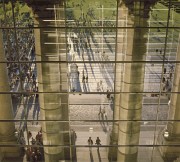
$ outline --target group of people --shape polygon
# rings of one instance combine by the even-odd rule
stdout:
[[[77,28],[77,27],[86,26],[92,27],[97,26],[102,26],[102,22],[103,21],[99,20],[99,13],[97,16],[94,6],[88,6],[88,7],[87,11],[82,12],[80,15],[76,15],[72,12],[67,14],[67,18],[68,26],[76,27],[71,31],[76,34],[74,34],[71,36],[73,44],[74,50],[79,52],[79,47],[82,51],[82,57],[84,60],[84,54],[87,50],[89,47],[91,51],[91,44],[90,40],[91,38],[97,48],[99,45],[96,40],[94,36],[94,32],[98,32],[98,33],[102,30],[98,28],[91,30],[93,29],[85,28]],[[83,7],[85,4],[83,0],[78,4],[73,3],[68,7],[73,6],[74,6],[81,11],[82,11]],[[104,21],[103,23],[108,26],[113,26],[112,22],[110,21]],[[74,19],[73,23],[72,21],[68,22],[68,18],[70,20]],[[100,5],[96,7],[101,7],[101,5]],[[93,20],[97,20],[98,21],[93,21]],[[73,36],[76,35],[76,37]]]
[[[169,65],[171,66],[164,67],[163,72],[162,83],[161,92],[164,92],[160,95],[162,95],[166,94],[167,95],[169,94],[165,92],[171,92],[172,84],[173,77],[174,71],[174,65]],[[155,97],[159,95],[160,94],[156,94],[152,93],[151,96],[151,97]],[[170,97],[169,95],[168,98]]]
[[[7,62],[7,69],[9,78],[10,90],[13,91],[17,91],[16,87],[18,87],[17,84],[19,84],[19,81],[25,81],[28,76],[28,72],[31,66],[31,63],[18,63],[18,61],[31,61],[34,57],[34,40],[33,29],[18,29],[17,27],[16,31],[13,29],[3,29],[3,35],[4,47],[5,57]],[[16,26],[26,26],[27,24],[31,24],[33,23],[31,19],[27,19],[27,16],[22,16],[21,19],[16,22]],[[9,21],[6,20],[2,22],[4,26],[9,26],[14,25],[13,21]]]
[[[100,105],[98,116],[99,116],[99,118],[103,119],[101,120],[107,119],[107,113],[105,107],[103,108],[102,109]]]
[[[33,138],[32,134],[29,130],[28,135],[29,140],[30,138],[32,139],[31,142],[31,146],[27,147],[26,150],[26,157],[27,161],[34,162],[39,162],[43,160],[44,158],[44,151],[42,146],[43,146],[42,130],[40,130],[36,136],[37,137]]]
[[[91,145],[92,146],[93,145],[93,141],[91,137],[89,137],[88,141],[87,141],[89,146],[90,152],[92,149]],[[98,136],[95,143],[97,146],[98,151],[99,149],[100,144],[101,146],[101,141],[99,137]]]
[[[74,61],[76,57],[75,58],[76,53],[80,57],[82,54],[82,60],[88,59],[89,60],[93,60],[99,56],[94,56],[93,48],[91,48],[93,42],[94,45],[97,50],[98,51],[100,51],[97,49],[101,48],[101,45],[97,42],[99,42],[99,39],[95,38],[93,32],[98,32],[96,33],[102,32],[99,28],[95,29],[85,28],[78,28],[76,27],[87,26],[91,27],[95,26],[99,26],[103,25],[101,20],[99,20],[99,13],[97,16],[94,6],[89,6],[87,10],[83,12],[82,9],[84,5],[85,5],[84,0],[80,0],[82,1],[76,3],[74,2],[67,4],[67,7],[74,7],[82,11],[81,15],[76,15],[72,12],[67,13],[67,17],[68,26],[74,26],[77,28],[72,29],[71,34],[70,32],[67,42],[69,54],[73,56],[68,58],[72,59]],[[102,61],[109,61],[110,59],[108,53],[105,53],[105,51],[100,55],[100,52],[98,52]],[[88,83],[89,76],[82,73],[81,77],[82,79],[83,87],[85,84],[83,83]],[[102,81],[97,83],[97,92],[104,91],[103,88]],[[110,26],[114,26],[114,22],[108,21],[104,21],[104,25]],[[104,67],[107,67],[111,64],[107,64],[101,63],[101,69],[105,70],[104,69]],[[96,4],[98,8],[102,7],[102,5],[100,4]],[[113,10],[111,17],[115,16],[115,14]],[[72,88],[72,91],[75,91],[76,88]],[[106,73],[106,71],[101,71],[102,73]],[[111,51],[111,47],[110,44],[108,47],[109,47]],[[105,20],[108,20],[107,16]],[[75,20],[73,21],[68,21],[69,20]],[[98,21],[93,21],[93,20],[97,20]],[[109,43],[108,41],[105,43]],[[106,32],[105,29],[104,32]],[[79,77],[79,72],[78,75]]]
[[[172,64],[167,72],[167,68],[164,68],[163,77],[163,81],[162,79],[163,88],[162,86],[163,90],[162,88],[163,92],[171,92],[172,84],[172,80],[174,71],[174,67]]]

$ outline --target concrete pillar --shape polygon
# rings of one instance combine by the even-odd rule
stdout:
[[[137,155],[138,147],[133,145],[139,145],[140,126],[140,122],[133,120],[141,120],[142,103],[144,82],[144,68],[145,64],[141,63],[130,63],[136,61],[145,61],[147,37],[146,36],[148,29],[146,28],[135,28],[138,27],[147,27],[147,21],[149,16],[148,15],[150,7],[156,1],[133,1],[121,0],[119,6],[128,10],[127,19],[127,27],[131,27],[127,29],[126,46],[123,52],[126,54],[124,60],[128,62],[124,64],[124,71],[122,81],[122,86],[120,95],[119,116],[119,127],[118,142],[119,148],[118,146],[117,161],[120,162],[137,162]]]
[[[167,125],[167,127],[165,131],[163,131],[159,139],[158,143],[162,145],[167,145],[165,146],[161,146],[160,149],[162,156],[166,162],[171,162],[175,160],[180,154],[180,93],[179,95],[180,89],[180,63],[176,63],[175,68],[173,84],[171,97],[170,100],[169,113],[168,120],[170,120]],[[180,45],[178,45],[176,61],[180,61]],[[178,147],[173,145],[179,145]],[[165,135],[169,134],[168,135],[168,136]],[[180,40],[180,37],[179,38]]]
[[[0,145],[17,145],[17,140],[15,137],[15,123],[13,122],[14,118],[14,114],[13,113],[11,95],[9,94],[0,94],[0,101],[1,105],[0,107]],[[7,64],[5,63],[0,63],[0,92],[5,92],[9,93],[10,91],[9,81],[7,71]],[[15,146],[17,147],[0,147],[0,154],[6,157],[14,157],[19,156],[20,151],[19,146]],[[5,57],[3,43],[2,30],[0,30],[0,62],[6,62]],[[3,121],[1,121],[1,120],[5,120]],[[10,120],[9,122],[7,121]]]
[[[66,61],[65,45],[63,46],[64,50],[58,48],[57,44],[63,43],[65,35],[64,30],[66,29],[55,29],[56,25],[55,18],[55,12],[53,9],[56,5],[53,0],[47,4],[40,1],[33,6],[33,3],[28,5],[33,8],[36,17],[35,22],[35,27],[39,27],[34,30],[35,36],[35,43],[36,61],[46,61],[41,63],[37,64],[38,84],[40,95],[39,93],[39,98],[41,114],[41,120],[50,120],[48,121],[44,121],[40,124],[42,124],[43,138],[43,144],[51,147],[44,147],[45,159],[46,162],[59,162],[59,160],[69,160],[70,156],[70,152],[62,146],[68,143],[67,136],[69,140],[69,134],[68,115],[68,100],[67,93],[68,89],[67,84],[67,65],[58,61]],[[63,5],[61,5],[62,10],[61,14],[65,15],[64,14]],[[61,37],[61,42],[59,42],[59,37]],[[62,120],[67,120],[66,122],[62,122]],[[47,61],[57,61],[55,62],[49,62]],[[65,26],[65,21],[62,25]],[[38,11],[36,9],[38,5]]]
[[[123,64],[119,63],[118,62],[115,66],[115,87],[114,108],[113,119],[115,120],[119,120],[119,116],[120,98],[121,88],[122,84],[123,72]],[[117,39],[116,54],[116,58],[115,56],[116,61],[123,61],[124,59],[125,52],[126,38],[126,33],[127,29],[123,28],[119,28],[116,32],[117,32]],[[125,6],[124,5],[120,7],[119,7],[117,12],[118,16],[118,23],[117,21],[118,27],[124,27],[126,26],[127,10]],[[113,123],[113,127],[112,132],[110,138],[110,145],[117,145],[118,143],[119,126],[119,122],[118,121]],[[113,161],[117,160],[117,146],[116,146],[109,149],[109,154],[108,156],[110,161],[114,160]]]

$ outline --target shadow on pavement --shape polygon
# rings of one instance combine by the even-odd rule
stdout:
[[[99,162],[101,162],[101,158],[99,150],[99,149],[98,147],[97,152],[99,160]]]
[[[94,162],[93,155],[92,156],[92,151],[90,149],[90,158],[91,162]]]

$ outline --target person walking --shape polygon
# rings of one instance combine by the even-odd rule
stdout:
[[[85,83],[85,76],[83,74],[82,82]]]
[[[89,149],[91,152],[92,148],[91,146],[93,145],[93,141],[90,136],[88,140]]]
[[[86,77],[86,83],[88,83],[88,74]]]
[[[100,141],[99,137],[97,137],[95,145],[96,143],[97,147],[98,151],[99,149],[100,144],[101,146],[101,139]]]
[[[101,106],[100,106],[98,115],[99,117],[99,121],[100,119],[103,120],[104,120],[104,114],[103,114]],[[101,122],[102,121],[100,121],[100,122]]]

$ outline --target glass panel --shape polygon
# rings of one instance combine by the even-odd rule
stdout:
[[[98,0],[67,0],[63,2],[59,0],[46,2],[38,1],[18,1],[0,1],[0,108],[0,157],[5,161],[13,161],[10,157],[13,151],[22,153],[20,158],[32,161],[68,161],[122,161],[124,155],[129,159],[133,156],[132,161],[145,162],[159,162],[175,160],[179,155],[179,141],[175,139],[179,132],[179,83],[179,38],[179,7],[177,1],[160,0],[156,2],[134,1]],[[89,136],[93,140],[92,144]]]

